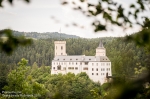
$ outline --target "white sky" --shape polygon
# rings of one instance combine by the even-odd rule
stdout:
[[[3,2],[3,4],[4,8],[0,8],[0,29],[10,28],[11,29],[19,31],[32,32],[41,32],[39,33],[48,32],[59,32],[61,27],[61,32],[63,33],[80,36],[80,37],[91,38],[103,37],[108,36],[106,37],[113,36],[121,36],[127,34],[128,34],[139,31],[139,28],[130,29],[125,32],[126,31],[123,31],[117,27],[114,27],[114,31],[113,31],[94,33],[93,28],[90,24],[91,24],[91,19],[87,18],[80,12],[72,10],[71,7],[62,6],[59,0],[30,0],[32,1],[28,4],[25,3],[21,0],[15,0],[14,5],[12,6],[7,2]],[[84,26],[84,28],[81,28],[73,26],[72,25],[73,22],[75,22],[80,26]],[[125,6],[127,6],[127,3],[123,2]],[[70,26],[66,27],[66,25],[67,24]],[[119,0],[115,0],[117,1]]]

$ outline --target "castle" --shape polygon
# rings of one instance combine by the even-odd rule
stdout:
[[[100,82],[102,84],[106,82],[106,75],[110,76],[112,75],[111,70],[111,62],[106,55],[106,49],[104,47],[102,42],[100,41],[99,45],[96,49],[96,53],[95,56],[76,55],[67,55],[66,52],[66,41],[55,41],[54,44],[55,44],[54,53],[54,59],[52,61],[51,74],[56,74],[60,73],[65,74],[70,72],[76,74],[83,72],[86,72],[90,79],[94,81],[95,82]]]

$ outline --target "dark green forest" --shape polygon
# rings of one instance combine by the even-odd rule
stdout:
[[[107,52],[106,53],[112,63],[112,69],[113,74],[124,74],[127,76],[132,75],[135,73],[133,71],[136,65],[139,64],[143,66],[145,66],[144,61],[146,56],[144,47],[143,49],[137,46],[132,42],[125,42],[125,38],[121,37],[120,38],[110,37],[106,37],[104,38],[95,38],[91,39],[83,38],[72,38],[60,39],[62,40],[66,40],[67,43],[66,46],[67,51],[66,51],[68,55],[85,55],[94,56],[95,54],[96,48],[98,47],[100,40],[102,40]],[[24,47],[20,47],[16,49],[12,55],[9,55],[9,56],[4,53],[0,53],[0,58],[1,58],[0,62],[4,64],[16,64],[21,60],[19,59],[24,58],[28,60],[28,65],[31,66],[36,62],[39,67],[42,66],[51,66],[51,61],[53,60],[54,56],[54,41],[59,40],[61,40],[58,38],[51,38],[47,39],[38,39],[33,41],[33,45],[32,43],[30,46]]]
[[[54,38],[79,38],[79,36],[65,34],[65,33],[51,32],[40,33],[36,32],[23,32],[12,30],[14,31],[12,31],[14,36],[25,36],[29,38],[40,39]]]
[[[88,76],[84,73],[79,73],[81,74],[75,75],[70,73],[65,75],[50,75],[50,71],[51,63],[54,57],[54,41],[59,40],[66,40],[67,44],[66,48],[68,55],[95,55],[95,51],[99,44],[100,40],[102,40],[105,48],[106,48],[106,53],[112,63],[112,73],[114,77],[117,77],[118,82],[122,81],[126,82],[136,78],[140,77],[140,73],[141,74],[147,70],[149,58],[149,54],[146,48],[142,48],[136,45],[132,42],[126,41],[125,37],[116,37],[94,38],[90,39],[84,38],[57,38],[40,39],[34,39],[32,45],[24,47],[19,47],[10,55],[5,54],[7,53],[1,52],[0,55],[0,90],[3,95],[9,95],[4,91],[22,91],[15,94],[35,95],[31,98],[36,99],[36,98],[40,99],[44,99],[48,98],[53,99],[104,99],[112,94],[112,90],[115,94],[118,91],[113,91],[116,89],[111,89],[110,83],[108,83],[101,85],[90,80]],[[140,92],[139,97],[143,97]],[[3,96],[4,99],[6,98]],[[148,94],[150,93],[145,93]]]

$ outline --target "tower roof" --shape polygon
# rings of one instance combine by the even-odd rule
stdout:
[[[100,40],[99,46],[97,47],[101,48],[104,48],[102,41]]]

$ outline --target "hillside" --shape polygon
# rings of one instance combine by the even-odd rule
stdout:
[[[16,36],[24,36],[37,39],[41,39],[54,38],[59,38],[63,39],[72,38],[81,38],[79,36],[73,35],[69,35],[64,33],[52,32],[41,33],[33,32],[25,32],[13,31],[13,34]]]

